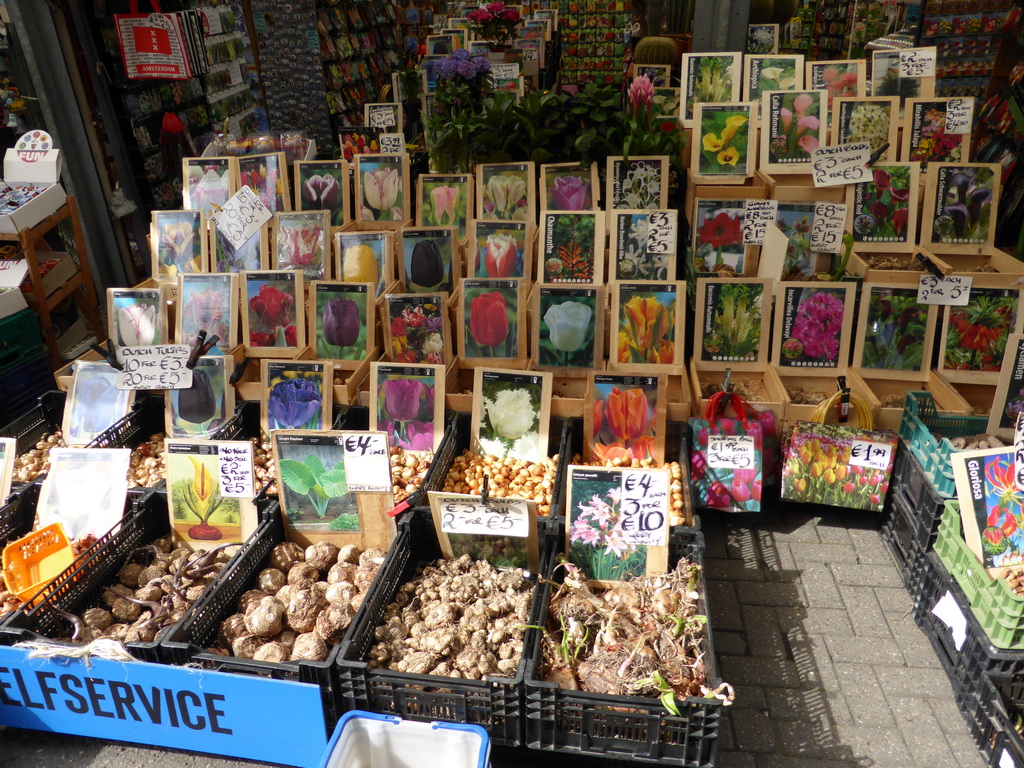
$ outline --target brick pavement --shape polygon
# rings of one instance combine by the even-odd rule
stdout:
[[[785,504],[780,512],[759,518],[704,515],[701,522],[708,548],[705,563],[715,647],[721,676],[736,688],[736,703],[728,710],[721,736],[717,768],[983,768],[984,764],[957,709],[950,684],[927,639],[912,621],[911,601],[894,562],[878,532],[880,518],[870,513],[841,512]]]

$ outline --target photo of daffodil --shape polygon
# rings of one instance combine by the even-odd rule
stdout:
[[[568,554],[569,560],[580,569],[584,578],[607,581],[627,580],[646,576],[647,548],[627,541],[623,525],[626,519],[622,506],[622,476],[620,472],[580,467],[572,469],[569,481],[568,537],[569,541]]]
[[[692,253],[694,273],[705,273],[712,272],[719,276],[729,277],[743,274],[746,247],[743,243],[742,231],[744,212],[743,201],[727,200],[709,200],[697,199],[696,204],[696,215],[693,229],[694,239]]]
[[[156,268],[154,276],[158,278],[175,278],[178,274],[202,272],[205,266],[203,262],[205,230],[205,217],[200,211],[157,211],[152,213],[151,237],[152,245],[156,255]]]
[[[589,369],[594,367],[595,361],[596,314],[598,310],[597,289],[547,287],[539,286],[539,346],[537,350],[537,362],[540,367],[574,368]]]
[[[547,433],[547,428],[541,421],[543,394],[543,380],[541,376],[521,373],[490,371],[480,371],[481,382],[479,420],[474,429],[482,454],[503,458],[508,457],[536,462],[546,450],[547,444],[540,446],[540,436]]]
[[[508,221],[527,220],[529,211],[528,185],[529,167],[525,165],[516,166],[500,165],[483,165],[481,173],[481,191],[482,207],[477,212],[477,219]]]
[[[683,82],[685,86],[685,110],[682,116],[685,121],[693,118],[693,105],[697,102],[727,102],[733,99],[736,85],[740,74],[738,70],[740,55],[694,55],[686,54],[683,59]]]
[[[211,453],[206,445],[173,444],[168,446],[166,455],[167,479],[174,532],[184,541],[202,543],[205,547],[210,542],[238,541],[241,537],[241,503],[239,498],[222,496],[220,483],[219,456],[216,452]]]
[[[527,224],[523,222],[501,222],[475,221],[473,233],[475,237],[474,261],[469,270],[469,276],[485,278],[523,277],[527,244]]]
[[[1015,463],[1013,448],[985,454],[973,453],[965,458],[954,455],[954,475],[957,479],[958,496],[961,500],[961,515],[964,519],[965,538],[976,554],[980,554],[983,568],[999,568],[1024,563],[1024,493],[1016,486]],[[970,537],[980,537],[972,542]]]
[[[286,195],[287,171],[283,153],[270,153],[268,154],[243,156],[238,159],[240,186],[249,186],[271,213],[290,210],[289,202]]]
[[[764,91],[792,91],[800,87],[802,76],[800,69],[803,65],[801,56],[748,56],[747,61],[747,100],[758,101]]]
[[[951,306],[946,308],[946,336],[943,369],[965,371],[1000,371],[1008,337],[1014,330],[1017,324],[1017,315],[1020,293],[1017,289],[984,288],[972,287],[967,306]]]
[[[706,105],[700,105],[697,114],[699,125],[695,134],[700,136],[701,147],[698,157],[698,175],[748,175],[751,171],[749,164],[748,144],[750,125],[751,109],[749,105]]]
[[[803,91],[790,93],[770,93],[765,96],[766,102],[763,109],[763,119],[765,126],[767,153],[766,162],[780,164],[809,163],[812,151],[819,147],[819,134],[822,116],[822,93],[818,91]]]
[[[400,222],[406,219],[407,196],[405,170],[402,156],[397,155],[391,156],[380,155],[368,156],[363,155],[355,157],[356,188],[358,192],[357,199],[357,221],[389,221]]]
[[[457,227],[459,238],[466,236],[470,201],[470,177],[466,175],[421,175],[419,179],[420,187],[419,214],[418,226],[448,226]]]
[[[697,317],[703,331],[701,337],[700,360],[707,362],[755,362],[761,342],[762,318],[764,298],[764,283],[723,282],[708,279],[705,284],[706,297],[704,301],[703,317]]]
[[[656,440],[655,429],[658,384],[655,377],[630,377],[594,375],[592,444],[595,457],[601,461],[620,459],[649,459],[654,457]]]
[[[617,341],[613,361],[621,364],[656,365],[682,364],[681,354],[677,356],[676,314],[683,309],[679,305],[681,298],[676,290],[656,290],[650,284],[636,283],[621,283],[618,287]]]

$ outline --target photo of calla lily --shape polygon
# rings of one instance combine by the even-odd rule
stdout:
[[[479,443],[484,454],[501,458],[509,457],[531,461],[537,461],[545,455],[547,447],[539,445],[541,407],[542,403],[542,384],[539,377],[531,377],[520,374],[503,374],[484,370],[482,377],[480,420],[477,426]],[[522,379],[537,378],[536,385]],[[520,380],[514,383],[507,380],[510,376]]]
[[[935,186],[936,192],[931,242],[946,244],[983,244],[989,241],[990,229],[993,219],[993,190],[995,179],[991,168],[940,166],[937,172]]]
[[[249,328],[248,345],[254,347],[298,347],[296,312],[302,310],[296,306],[300,304],[296,296],[296,283],[291,279],[283,278],[266,280],[256,279],[246,279],[246,293]]]
[[[546,173],[544,180],[545,210],[576,211],[588,211],[594,208],[592,181],[592,174],[590,168],[572,169],[559,167],[545,169]]]
[[[325,388],[333,383],[325,381],[324,365],[270,362],[267,366],[269,376],[264,384],[266,388],[266,409],[267,431],[275,429],[297,429],[324,430],[330,427],[331,415],[324,410]]]
[[[387,432],[389,437],[389,445],[409,451],[429,451],[434,449],[435,423],[434,425],[436,379],[434,375],[408,375],[400,373],[389,372],[379,374],[373,407],[376,412],[376,429]]]
[[[274,436],[274,444],[278,458],[278,472],[281,482],[280,490],[282,505],[290,527],[307,534],[337,531],[356,532],[361,529],[356,496],[348,488],[343,446],[337,433],[304,436],[280,434]]]
[[[699,155],[698,175],[747,175],[749,166],[748,147],[750,112],[750,107],[706,106],[699,109],[700,126],[695,133],[701,137],[701,150]]]
[[[307,280],[320,279],[325,276],[327,246],[326,211],[309,212],[279,213],[275,215],[276,261],[275,269],[284,270],[301,270]]]
[[[396,362],[441,364],[445,363],[444,324],[445,314],[441,295],[425,295],[421,297],[388,297],[388,329],[391,341],[390,359]]]
[[[855,242],[882,243],[895,243],[907,241],[909,219],[910,215],[909,202],[911,191],[911,175],[909,166],[885,166],[877,165],[873,167],[871,180],[854,184],[853,236]]]
[[[245,156],[238,158],[240,186],[249,186],[271,213],[288,210],[283,171],[283,153],[272,153],[270,154]]]
[[[627,542],[623,526],[625,519],[621,502],[621,475],[617,473],[598,473],[597,479],[585,479],[573,476],[570,480],[572,505],[568,512],[569,540],[568,556],[570,561],[581,570],[585,578],[606,581],[626,580],[646,576],[647,548]]]
[[[241,509],[240,498],[222,496],[219,478],[219,455],[167,452],[167,482],[171,499],[172,518],[175,532],[186,541],[209,542],[234,539],[239,540],[241,532]]]
[[[615,212],[612,230],[615,239],[615,256],[614,275],[617,280],[665,280],[669,278],[670,264],[674,275],[674,253],[654,253],[648,250],[648,240],[651,227],[651,214],[646,212],[629,213]]]
[[[463,334],[466,357],[474,358],[516,358],[519,353],[518,335],[519,331],[519,306],[518,285],[504,281],[486,281],[468,280],[463,283],[465,310]]]
[[[762,316],[764,296],[764,284],[722,283],[709,281],[705,287],[708,293],[704,308],[705,318],[709,318],[710,324],[702,322],[703,327],[710,327],[711,331],[704,334],[700,352],[701,360],[709,362],[751,362],[755,360],[761,341]]]
[[[315,304],[315,353],[318,358],[341,360],[363,360],[367,353],[367,308],[368,294],[364,291],[349,291],[342,285],[320,284],[316,285]]]
[[[618,384],[602,382],[598,376],[594,386],[593,419],[593,448],[596,458],[602,461],[620,459],[650,459],[654,457],[655,443],[655,419],[657,388],[656,379],[649,385],[639,383],[621,388]]]
[[[768,163],[810,163],[811,152],[819,146],[819,132],[821,117],[821,91],[805,91],[792,93],[771,93],[766,96],[765,115],[765,129],[767,133]]]
[[[359,178],[361,198],[358,202],[358,219],[362,221],[405,221],[407,200],[402,159],[395,155],[395,159],[378,159],[370,160],[359,157],[355,162]]]
[[[1000,371],[1008,337],[1017,325],[1017,311],[1020,294],[1016,289],[972,288],[967,306],[951,306],[946,308],[947,327],[943,369],[948,370],[977,371]]]
[[[797,68],[802,66],[802,57],[782,57],[772,58],[750,57],[749,62],[748,99],[756,101],[764,91],[792,91],[798,87]]]
[[[347,192],[347,181],[340,161],[296,162],[297,182],[299,189],[299,210],[330,210],[330,227],[340,227],[345,223],[344,214],[344,199]]]
[[[214,267],[217,272],[226,273],[235,273],[243,271],[255,271],[263,268],[263,256],[262,251],[265,241],[263,233],[256,233],[236,250],[217,227],[212,228],[214,248]]]
[[[188,158],[184,160],[185,166],[184,193],[183,207],[188,210],[199,211],[208,217],[216,212],[216,206],[222,207],[231,196],[233,187],[232,178],[232,166],[229,158]]]
[[[214,335],[218,335],[217,348],[225,352],[235,344],[234,324],[235,320],[234,283],[230,274],[182,275],[177,307],[181,325],[181,343],[193,346],[200,330],[205,330],[208,339]]]
[[[171,437],[210,438],[232,415],[227,404],[228,377],[233,369],[233,358],[221,355],[199,357],[193,372],[193,383],[191,388],[170,390],[169,432]]]
[[[375,294],[379,296],[385,289],[390,281],[387,268],[387,254],[391,246],[391,234],[382,232],[343,232],[335,235],[340,265],[338,278],[344,282],[361,283],[374,283],[376,287]]]
[[[596,216],[589,214],[572,214],[546,213],[542,220],[542,230],[544,234],[544,281],[551,283],[591,283],[595,281],[596,245],[595,237],[596,225]]]
[[[696,273],[712,272],[720,276],[732,277],[744,272],[746,247],[743,243],[742,231],[744,212],[742,201],[722,200],[697,200],[694,230],[693,266]]]
[[[163,301],[159,291],[129,291],[118,289],[109,289],[108,296],[113,323],[113,331],[111,335],[119,346],[146,346],[166,343],[164,328]]]
[[[485,166],[482,192],[483,198],[483,209],[477,212],[479,219],[509,221],[526,220],[529,212],[527,170],[518,171],[505,167],[498,166],[492,169]]]
[[[422,188],[421,204],[422,208],[421,223],[425,226],[444,226],[457,227],[459,237],[465,236],[468,220],[469,180],[459,182],[452,179],[446,179],[439,181],[428,181],[421,178]]]
[[[182,273],[192,273],[201,272],[203,268],[203,238],[205,234],[203,215],[197,211],[160,211],[153,213],[152,238],[155,244],[158,270],[157,277],[164,278],[173,278]]]
[[[580,368],[589,369],[595,365],[595,320],[597,309],[597,293],[570,296],[561,289],[540,288],[539,306],[540,312],[538,365],[545,367]]]
[[[678,118],[681,96],[681,92],[680,88],[672,87],[660,87],[656,85],[654,89],[654,95],[651,107],[652,118]]]
[[[476,247],[471,277],[491,278],[524,277],[526,245],[526,224],[511,225],[504,223],[478,221],[475,225]]]
[[[862,318],[864,338],[859,367],[871,369],[911,371],[922,369],[929,314],[928,306],[917,303],[917,288],[896,288],[872,287],[868,301],[866,317]]]
[[[676,291],[665,291],[651,290],[649,286],[622,283],[619,287],[616,351],[614,360],[619,363],[630,364],[668,365],[679,364],[683,361],[677,358],[676,319],[678,297]]]
[[[402,235],[403,256],[407,291],[414,292],[452,291],[452,261],[455,245],[451,230],[430,231],[422,230],[403,230]]]

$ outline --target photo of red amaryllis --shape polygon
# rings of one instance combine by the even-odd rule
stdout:
[[[297,330],[295,323],[296,287],[295,280],[286,278],[265,280],[253,279],[253,274],[246,277],[247,312],[249,331],[248,345],[255,347],[298,347]]]
[[[694,250],[694,267],[697,272],[713,272],[722,276],[732,276],[743,273],[745,249],[743,244],[742,227],[744,209],[742,205],[737,206],[734,201],[698,200],[695,227]]]
[[[616,383],[597,377],[594,384],[593,427],[593,453],[598,460],[607,461],[618,459],[645,459],[654,458],[655,442],[655,418],[657,391],[657,379],[645,379],[627,388],[620,388]]]

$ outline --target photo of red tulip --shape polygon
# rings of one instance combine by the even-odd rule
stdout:
[[[594,398],[593,413],[594,417],[593,450],[595,457],[602,461],[621,459],[652,459],[655,455],[656,433],[657,379],[652,377],[629,377],[631,383],[625,384],[622,377],[595,375],[594,380]]]
[[[527,227],[525,222],[504,222],[476,221],[474,227],[475,244],[474,261],[469,270],[470,277],[495,278],[523,277],[525,266]]]
[[[298,298],[301,284],[301,273],[288,271],[278,272],[251,272],[244,275],[246,304],[243,308],[248,322],[248,337],[245,344],[252,347],[300,347],[296,318],[302,310],[303,299]]]
[[[467,280],[463,282],[465,314],[464,319],[464,346],[465,356],[471,358],[513,358],[519,356],[519,310],[518,283],[514,281],[476,280]]]

